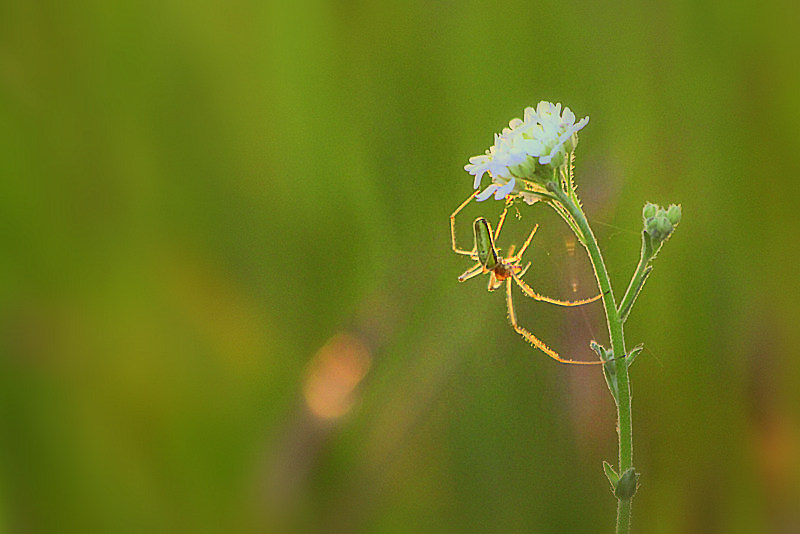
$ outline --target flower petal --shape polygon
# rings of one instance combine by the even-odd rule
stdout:
[[[494,196],[496,200],[500,200],[505,198],[513,189],[515,184],[515,180],[513,177],[508,183],[503,186],[498,188],[495,192]]]
[[[571,111],[569,107],[565,107],[562,116],[562,123],[566,123],[569,126],[573,125],[575,121],[575,114]]]
[[[523,122],[522,120],[518,118],[514,118],[509,122],[509,126],[512,130],[517,128],[524,123]]]
[[[490,184],[485,190],[480,193],[475,197],[476,201],[480,202],[484,201],[490,197],[495,190],[499,188],[499,186],[495,184]]]
[[[473,187],[474,189],[478,189],[480,186],[482,180],[482,176],[485,174],[486,170],[484,169],[485,170],[481,170],[481,172],[475,174],[475,177]]]

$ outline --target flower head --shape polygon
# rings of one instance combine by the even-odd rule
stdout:
[[[575,124],[575,114],[567,107],[561,110],[561,104],[554,104],[542,101],[537,106],[536,111],[529,107],[525,111],[525,118],[524,125],[527,129],[522,133],[531,156],[537,157],[540,164],[547,165],[555,158],[573,149],[577,141],[577,135],[569,150],[562,150],[567,142],[572,140],[573,136],[588,123],[590,117],[585,117]]]
[[[523,119],[516,118],[511,120],[508,127],[499,134],[495,134],[494,143],[484,154],[472,157],[464,169],[474,176],[474,188],[479,189],[484,174],[489,173],[493,183],[475,199],[484,200],[494,193],[496,199],[503,199],[509,194],[520,194],[527,188],[521,186],[532,180],[541,184],[552,176],[552,168],[557,168],[565,163],[567,154],[573,150],[577,143],[577,134],[588,122],[589,118],[585,117],[576,123],[574,113],[569,109],[558,104],[542,101],[535,108],[529,107],[524,110]],[[535,201],[533,195],[522,195],[525,200],[531,203]],[[548,171],[539,167],[551,167],[551,172]]]

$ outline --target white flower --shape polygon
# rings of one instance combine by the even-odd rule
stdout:
[[[503,177],[508,179],[510,173],[509,168],[522,162],[528,157],[522,146],[519,132],[506,128],[502,134],[495,134],[495,143],[482,155],[474,156],[469,159],[470,163],[463,168],[475,176],[474,185],[475,190],[480,187],[482,176],[487,172],[493,177]]]
[[[477,196],[477,200],[484,200],[494,193],[499,200],[512,192],[519,194],[521,189],[515,186],[516,179],[533,179],[539,165],[560,165],[566,152],[573,150],[577,139],[574,135],[588,123],[588,117],[583,118],[576,125],[574,113],[568,108],[562,109],[561,105],[543,101],[535,108],[529,107],[524,110],[523,119],[516,118],[511,120],[508,127],[494,137],[494,144],[482,155],[471,157],[464,169],[474,176],[474,188],[479,189],[484,174],[489,173],[493,183]],[[523,195],[524,200],[530,200]]]
[[[521,125],[523,141],[526,152],[530,155],[537,158],[540,164],[545,165],[549,164],[555,156],[559,154],[565,143],[588,123],[589,118],[585,117],[576,124],[574,114],[567,106],[561,113],[561,105],[543,101],[538,104],[536,109],[526,107],[525,114],[525,119]]]

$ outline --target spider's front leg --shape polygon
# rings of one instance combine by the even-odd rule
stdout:
[[[458,282],[463,282],[474,277],[479,275],[483,273],[484,271],[483,265],[479,262],[474,266],[466,271],[458,277]]]
[[[480,192],[476,190],[460,205],[456,209],[450,216],[451,242],[452,250],[456,253],[462,255],[466,255],[477,259],[475,247],[473,247],[472,251],[467,251],[458,247],[456,243],[455,226],[455,216]]]
[[[509,206],[514,202],[507,196],[504,206],[504,208],[499,218],[498,223],[493,236],[495,243],[498,239],[499,235],[505,220]]]
[[[534,236],[538,229],[539,224],[536,224],[518,252],[518,253],[509,259],[512,263],[519,262],[525,252],[529,246]],[[512,254],[513,250],[509,252]]]

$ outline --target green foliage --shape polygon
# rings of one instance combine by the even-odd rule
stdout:
[[[492,141],[488,135],[532,100],[560,98],[592,117],[580,144],[581,196],[620,290],[633,270],[642,227],[638,212],[643,199],[680,199],[689,216],[625,325],[630,338],[648,343],[635,366],[637,465],[646,469],[646,489],[635,496],[640,532],[762,532],[796,516],[800,479],[791,451],[800,427],[800,320],[796,246],[800,167],[796,5],[769,3],[570,4],[512,1],[484,4],[325,2],[12,2],[0,2],[0,220],[4,244],[0,266],[0,530],[11,532],[329,532],[465,532],[593,532],[611,502],[597,467],[615,446],[607,392],[594,386],[599,369],[561,369],[545,357],[534,359],[507,326],[500,294],[488,306],[484,287],[453,291],[463,263],[448,251],[447,215],[472,186],[461,165]],[[321,424],[307,413],[303,394],[309,360],[342,329],[367,342],[373,362],[349,414]],[[593,280],[588,264],[570,255],[554,215],[540,210],[506,222],[501,250],[542,221],[530,274],[549,295],[589,295]],[[592,358],[585,339],[607,340],[598,307],[552,314],[544,304],[530,303],[519,311],[574,357]],[[475,211],[458,230],[469,243]],[[753,184],[769,184],[770,194],[751,194]]]

